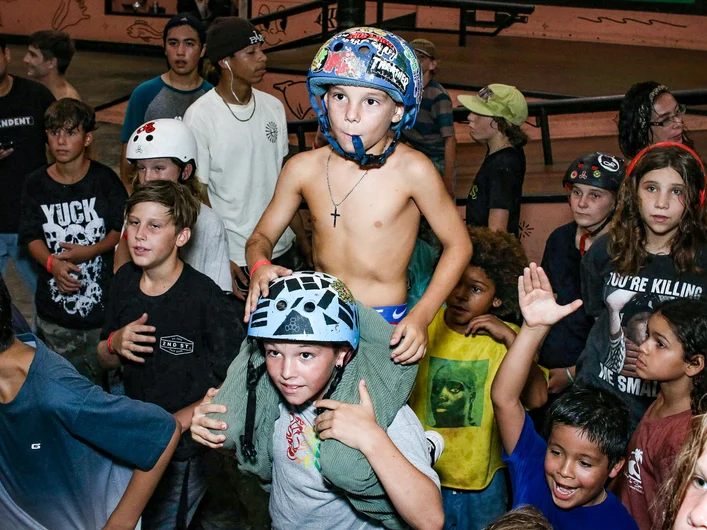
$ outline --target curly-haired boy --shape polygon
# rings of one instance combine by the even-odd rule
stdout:
[[[437,430],[444,439],[444,452],[435,467],[441,480],[446,526],[479,530],[507,511],[507,491],[501,455],[501,445],[490,397],[491,384],[506,352],[515,339],[518,327],[507,320],[518,322],[520,314],[517,293],[517,279],[528,262],[520,242],[511,234],[480,227],[469,227],[468,231],[475,248],[471,261],[443,307],[438,312],[428,329],[429,341],[428,354],[421,362],[410,403],[425,428]],[[532,401],[546,397],[546,384],[539,370],[532,380],[538,382],[539,394]]]

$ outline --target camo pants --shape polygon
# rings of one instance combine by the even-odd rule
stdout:
[[[40,336],[50,349],[61,355],[71,362],[78,372],[94,383],[103,386],[104,382],[105,372],[98,363],[97,346],[100,341],[100,329],[84,330],[69,329],[46,321],[38,317],[38,328]]]

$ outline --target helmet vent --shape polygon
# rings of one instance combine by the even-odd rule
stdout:
[[[276,309],[280,311],[284,311],[287,307],[287,302],[284,300],[279,300],[276,304]]]
[[[307,302],[304,304],[304,308],[305,312],[311,313],[315,311],[316,307],[314,303],[312,302]]]
[[[335,52],[337,52],[343,49],[344,45],[342,42],[338,42],[333,46],[332,50]]]
[[[371,51],[369,46],[364,45],[364,46],[359,47],[359,53],[363,55],[368,55],[370,52]]]
[[[150,142],[151,141],[152,141],[154,137],[152,136],[154,135],[147,135],[146,137],[146,141]]]

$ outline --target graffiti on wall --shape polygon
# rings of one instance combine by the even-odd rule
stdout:
[[[635,18],[628,17],[624,17],[620,19],[606,16],[598,16],[595,18],[581,16],[577,16],[578,19],[598,24],[601,24],[605,22],[625,25],[631,22],[638,24],[650,26],[659,24],[677,28],[687,28],[687,25],[673,23],[652,18],[647,21],[640,20]]]
[[[87,11],[86,0],[60,0],[59,4],[52,18],[51,25],[53,29],[63,31],[70,27],[75,26],[83,21],[91,18]]]
[[[334,5],[334,7],[328,7],[327,12],[327,27],[330,29],[335,29],[337,26],[337,22],[336,17],[337,13],[337,9]],[[322,13],[320,10],[315,20],[315,23],[320,26],[323,26]]]
[[[308,117],[315,117],[316,114],[309,104],[309,94],[306,85],[306,81],[299,81],[288,80],[273,84],[273,88],[279,91],[283,94],[284,103],[292,114],[299,120],[305,119]]]
[[[134,23],[127,27],[127,35],[132,38],[137,40],[141,40],[146,43],[148,43],[152,40],[162,41],[162,31],[150,25],[147,21],[137,19]]]
[[[287,17],[283,19],[273,21],[261,25],[260,29],[266,44],[270,46],[275,46],[283,42],[288,22]],[[257,16],[270,15],[272,12],[268,5],[262,4],[259,9]],[[275,12],[281,11],[285,9],[285,5],[280,5],[276,8]]]

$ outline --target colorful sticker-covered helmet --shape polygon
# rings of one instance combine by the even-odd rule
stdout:
[[[612,155],[598,152],[592,152],[584,155],[575,160],[569,167],[564,176],[562,183],[565,188],[570,189],[573,184],[583,184],[608,190],[614,193],[618,191],[621,183],[624,179],[626,174],[626,167],[623,160]]]
[[[292,275],[278,278],[270,284],[268,296],[260,298],[256,309],[250,318],[248,328],[248,337],[261,339],[330,343],[349,343],[354,350],[359,344],[359,320],[357,307],[351,292],[341,280],[327,274],[318,272],[296,272]]]
[[[370,27],[357,27],[340,32],[324,44],[317,53],[310,68],[307,79],[311,105],[318,115],[321,130],[334,149],[343,156],[356,160],[361,166],[382,165],[395,147],[402,130],[412,128],[417,116],[422,95],[422,76],[419,62],[412,47],[402,38],[388,31]],[[404,105],[404,113],[401,121],[391,126],[395,136],[382,155],[367,154],[359,137],[353,136],[354,153],[345,152],[331,134],[330,125],[324,100],[318,100],[331,85],[345,85],[369,87],[384,91],[395,101]]]

